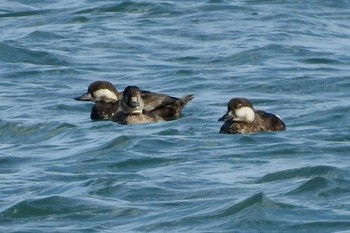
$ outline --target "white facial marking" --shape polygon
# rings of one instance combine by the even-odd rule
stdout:
[[[133,97],[132,96],[131,101],[136,103],[137,101],[138,103],[138,98],[137,97]]]
[[[231,110],[230,113],[229,111],[227,116],[229,117],[227,118],[235,118],[236,117],[232,112]]]
[[[128,100],[124,98],[123,99],[120,104],[121,107],[123,112],[130,114],[142,114],[143,108],[143,104],[142,99],[138,99],[140,98],[136,96],[132,96],[130,99],[130,102],[133,102],[138,103],[138,106],[133,106],[129,105]]]
[[[110,99],[118,101],[118,96],[114,93],[107,89],[100,89],[94,92],[94,94],[96,99],[99,100],[106,99]]]
[[[235,110],[235,115],[237,116],[233,119],[237,121],[250,122],[254,121],[255,115],[255,113],[253,109],[249,107],[242,107],[240,108]]]

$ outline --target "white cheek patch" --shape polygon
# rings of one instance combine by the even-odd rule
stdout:
[[[116,100],[118,101],[118,98],[116,94],[107,89],[100,89],[96,91],[95,90],[94,94],[96,97],[96,99],[104,99],[104,98]]]
[[[231,112],[233,111],[229,111],[227,116],[229,117],[227,118],[235,118],[236,116]]]
[[[235,111],[236,115],[236,119],[235,120],[241,121],[250,122],[254,121],[255,115],[255,113],[253,109],[248,107],[241,107]]]

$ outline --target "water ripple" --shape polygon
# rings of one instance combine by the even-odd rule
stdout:
[[[219,213],[214,217],[225,217],[236,214],[241,215],[241,214],[249,216],[250,220],[251,219],[255,217],[251,214],[257,215],[255,214],[259,214],[260,211],[278,211],[278,209],[291,209],[294,207],[293,206],[275,202],[266,197],[264,193],[258,193],[246,199],[241,201],[226,209],[220,213]]]
[[[14,63],[28,63],[38,65],[48,65],[63,66],[67,66],[69,63],[65,57],[45,51],[41,51],[33,50],[28,48],[10,45],[5,43],[0,43],[0,58],[3,62]]]
[[[323,177],[315,177],[308,180],[298,187],[289,192],[288,194],[298,195],[305,194],[309,194],[313,196],[320,197],[334,197],[341,196],[349,192],[350,190],[349,186],[349,182],[348,180],[338,179],[331,179]]]
[[[0,136],[2,140],[2,143],[13,143],[30,144],[40,142],[48,141],[53,138],[61,134],[65,134],[68,129],[73,129],[75,126],[71,124],[64,123],[57,125],[48,124],[42,123],[31,125],[26,125],[21,123],[0,121]]]
[[[46,1],[45,5],[38,1],[19,1],[4,0],[0,12],[0,83],[2,87],[0,107],[0,172],[2,179],[0,186],[0,231],[9,232],[228,232],[339,232],[349,230],[349,147],[350,143],[349,108],[349,57],[349,1],[230,1],[220,0],[194,1],[114,1],[106,0]],[[108,121],[92,121],[89,117],[92,103],[74,101],[74,97],[86,91],[89,84],[96,80],[109,80],[120,90],[129,85],[138,85],[143,89],[178,96],[193,93],[196,98],[185,107],[183,117],[175,121],[153,124],[124,126]],[[218,132],[221,125],[217,120],[227,109],[228,99],[241,96],[251,99],[255,107],[282,116],[287,125],[287,131],[244,135],[223,135]]]
[[[315,176],[324,176],[332,178],[336,178],[345,176],[346,172],[339,168],[330,166],[322,165],[321,166],[317,166],[305,167],[293,169],[286,170],[272,173],[266,175],[256,181],[257,183],[261,183],[272,182],[280,180],[296,178],[305,178]]]

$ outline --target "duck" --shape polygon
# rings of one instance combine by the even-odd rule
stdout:
[[[95,81],[89,85],[87,92],[79,97],[75,97],[74,99],[80,101],[91,101],[95,103],[91,110],[90,117],[93,120],[110,120],[115,114],[115,113],[119,111],[119,100],[122,96],[122,94],[118,93],[117,89],[115,88],[113,84],[107,81]]]
[[[141,124],[159,122],[165,121],[163,118],[153,112],[150,112],[144,109],[145,104],[141,96],[141,92],[138,86],[127,86],[123,92],[122,98],[120,102],[120,111],[117,112],[113,118],[112,121],[116,122],[120,124]]]
[[[115,114],[119,111],[119,100],[122,100],[123,92],[119,93],[113,84],[107,81],[95,81],[89,85],[88,89],[86,93],[73,99],[80,101],[90,101],[95,102],[90,115],[92,120],[109,120],[113,118]],[[177,119],[182,117],[182,111],[185,106],[194,98],[193,94],[186,95],[180,98],[174,97],[164,94],[156,93],[148,91],[140,90],[141,96],[144,102],[144,110],[151,112],[155,114],[168,121]]]
[[[220,133],[225,134],[248,134],[261,132],[278,131],[282,131],[286,130],[286,126],[282,119],[277,115],[260,110],[255,110],[252,104],[248,99],[244,98],[232,98],[228,103],[228,110],[222,117],[217,120],[221,121],[225,121],[220,129]]]

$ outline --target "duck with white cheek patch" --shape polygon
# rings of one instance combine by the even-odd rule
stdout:
[[[228,105],[228,109],[227,113],[220,118],[219,121],[225,121],[220,130],[220,133],[227,134],[245,134],[261,132],[276,131],[282,131],[286,130],[285,123],[276,115],[259,110],[255,110],[253,106],[248,99],[244,98],[234,98],[229,101]]]
[[[90,115],[92,120],[105,120],[112,119],[116,113],[120,110],[119,107],[120,106],[119,101],[122,99],[123,93],[118,93],[117,89],[113,85],[113,84],[107,81],[96,81],[91,83],[89,87],[87,92],[81,96],[74,98],[75,100],[82,101],[90,101],[95,102]],[[186,95],[181,98],[174,97],[164,94],[156,93],[148,91],[140,91],[144,104],[144,110],[151,112],[157,115],[166,120],[173,120],[177,119],[181,117],[183,108],[194,98],[192,94]]]
[[[121,124],[140,124],[165,121],[164,119],[154,113],[144,110],[144,102],[141,96],[140,89],[136,86],[129,86],[123,91],[123,96],[120,102],[120,111],[116,113],[112,120]]]
[[[90,101],[95,102],[95,105],[92,107],[90,116],[92,120],[109,120],[115,113],[119,111],[119,105],[118,101],[122,96],[117,90],[112,83],[105,81],[96,81],[91,83],[86,93],[78,97],[74,98],[75,100],[82,101]]]

